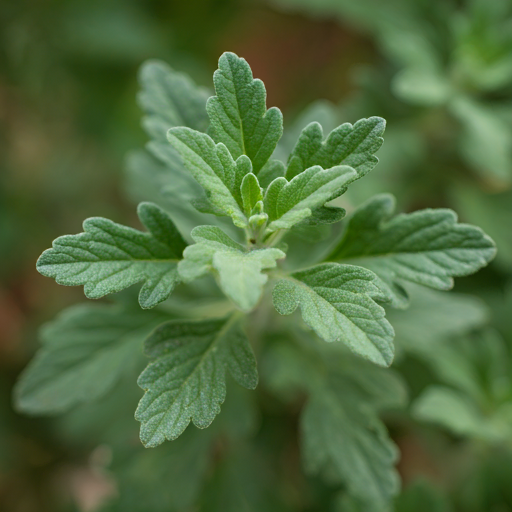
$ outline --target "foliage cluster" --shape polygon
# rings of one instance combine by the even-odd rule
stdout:
[[[413,403],[413,415],[419,421],[441,423],[460,435],[471,435],[491,445],[507,442],[510,432],[506,406],[512,389],[505,346],[496,331],[481,328],[487,321],[484,305],[471,297],[449,293],[454,277],[470,275],[489,263],[495,255],[495,243],[478,228],[459,222],[451,209],[426,209],[396,215],[393,195],[377,194],[346,215],[347,196],[376,165],[385,127],[384,119],[373,116],[326,130],[315,119],[301,129],[292,144],[291,130],[283,136],[282,113],[274,107],[267,110],[265,89],[245,60],[225,52],[214,75],[215,96],[161,62],[151,60],[141,68],[139,102],[144,112],[143,126],[150,138],[146,148],[130,154],[128,162],[128,193],[142,201],[137,210],[143,231],[102,218],[86,219],[82,234],[60,236],[38,261],[38,271],[64,285],[81,286],[89,299],[116,293],[112,304],[72,306],[43,329],[41,349],[15,388],[18,409],[31,414],[58,414],[82,402],[92,402],[70,415],[71,428],[95,428],[94,422],[126,424],[126,430],[101,428],[100,438],[114,448],[112,467],[119,481],[119,497],[107,505],[108,510],[275,510],[392,510],[400,485],[395,465],[399,454],[382,418],[391,426],[405,422],[407,375],[389,369],[396,352],[398,364],[411,357],[420,358],[441,383],[427,387]],[[442,501],[427,484],[418,484],[396,500],[397,510],[415,510],[422,499]],[[129,420],[140,394],[132,384],[136,373],[144,394],[135,409],[142,443],[154,450],[126,449],[133,432]],[[301,457],[303,471],[282,468],[287,457]],[[136,306],[130,287],[142,282]]]

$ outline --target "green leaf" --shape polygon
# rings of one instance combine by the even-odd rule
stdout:
[[[330,475],[335,476],[345,484],[350,495],[357,498],[366,505],[365,510],[388,512],[393,497],[399,491],[399,478],[394,468],[394,464],[398,457],[398,451],[388,436],[385,427],[373,411],[356,400],[342,389],[334,390],[322,388],[310,398],[301,416],[302,446],[306,472],[314,474],[330,469]]]
[[[392,327],[386,319],[384,309],[374,301],[383,298],[376,284],[376,276],[371,272],[356,266],[327,263],[313,267],[307,270],[293,273],[288,277],[279,281],[274,288],[273,295],[274,306],[281,315],[290,315],[300,305],[303,319],[320,337],[329,342],[341,341],[355,353],[379,365],[388,366],[392,363],[394,353],[393,340],[394,333]]]
[[[492,441],[500,440],[500,432],[486,418],[471,399],[459,391],[443,386],[433,385],[428,387],[420,397],[413,404],[412,415],[419,420],[437,424],[457,434]],[[510,431],[506,434],[510,435]]]
[[[477,227],[464,224],[458,224],[456,215],[453,211],[445,209],[427,209],[408,214],[400,214],[393,217],[395,202],[392,195],[382,194],[373,198],[361,206],[351,217],[342,239],[326,260],[348,262],[363,266],[375,272],[379,277],[379,286],[389,297],[393,306],[404,307],[407,303],[407,296],[400,284],[400,280],[409,281],[441,290],[449,290],[453,285],[453,277],[468,275],[487,265],[496,253],[494,242]]]
[[[242,155],[247,155],[253,163],[253,171],[256,175],[268,160],[274,151],[283,131],[283,124],[282,115],[279,109],[275,107],[266,110],[266,92],[262,80],[254,79],[249,65],[246,60],[226,51],[219,59],[219,68],[214,74],[214,81],[216,96],[209,98],[207,105],[207,110],[211,123],[211,132],[213,139],[226,145],[235,160]]]
[[[180,436],[192,420],[198,428],[207,428],[220,411],[220,405],[224,402],[226,391],[225,373],[227,369],[239,384],[249,389],[254,389],[258,381],[255,357],[240,324],[240,318],[236,315],[227,318],[201,321],[171,321],[161,326],[146,340],[145,347],[146,353],[155,359],[139,377],[138,385],[146,391],[138,406],[135,417],[141,422],[141,440],[146,447],[159,446],[165,439],[172,440]]]
[[[207,135],[184,127],[170,129],[167,136],[169,141],[181,156],[188,170],[206,192],[208,199],[216,208],[232,218],[236,226],[243,228],[247,226],[247,219],[243,212],[243,203],[240,189],[244,176],[250,173],[252,169],[250,160],[244,155],[240,156],[235,162],[225,145],[221,143],[217,144]]]
[[[393,466],[396,459],[397,451],[378,418],[378,411],[405,406],[406,392],[404,384],[392,370],[378,367],[351,354],[340,345],[320,344],[298,328],[289,331],[288,335],[282,336],[269,335],[269,342],[263,356],[262,379],[271,390],[293,404],[306,392],[309,397],[301,417],[301,443],[306,472],[314,474],[321,473],[329,486],[343,484],[344,491],[353,499],[366,505],[359,510],[388,511],[391,499],[398,489],[398,476]],[[300,390],[301,395],[291,394],[293,388]]]
[[[481,327],[489,321],[489,313],[488,308],[482,300],[476,297],[452,292],[447,293],[433,290],[416,285],[409,285],[406,290],[411,299],[411,305],[406,309],[388,309],[387,318],[393,326],[395,331],[395,344],[409,352],[426,357],[434,356],[441,347],[450,338]]]
[[[191,234],[196,244],[189,246],[184,252],[184,258],[178,266],[180,276],[186,283],[210,271],[214,271],[218,274],[219,284],[226,295],[239,307],[245,311],[249,311],[255,307],[259,300],[263,291],[263,287],[269,277],[261,271],[264,269],[275,268],[277,259],[285,258],[285,253],[278,249],[272,248],[249,250],[231,239],[219,228],[211,226],[199,226],[194,229]]]
[[[139,73],[139,81],[142,89],[137,96],[138,102],[145,114],[142,124],[145,130],[152,139],[148,146],[149,150],[162,161],[171,165],[171,167],[179,166],[179,158],[175,151],[168,143],[166,135],[169,128],[179,126],[187,126],[193,129],[204,132],[207,128],[209,123],[206,111],[206,102],[211,92],[205,88],[197,86],[186,74],[175,71],[162,61],[150,60],[143,64]]]
[[[321,207],[329,200],[334,192],[353,180],[356,175],[356,171],[345,165],[324,170],[320,166],[315,166],[308,169],[288,182],[286,178],[276,178],[267,189],[264,200],[266,212],[269,216],[270,223],[267,231],[271,232],[281,229],[288,229],[299,222],[311,216],[314,209]]]
[[[265,189],[269,186],[271,182],[280,177],[284,177],[286,171],[284,163],[279,160],[270,159],[265,165],[258,173],[258,180],[261,186]]]
[[[15,389],[15,399],[17,408],[21,411],[32,414],[53,414],[62,412],[81,402],[96,400],[110,390],[123,374],[132,369],[135,363],[140,361],[140,349],[143,340],[151,330],[168,317],[155,311],[129,310],[120,306],[90,305],[91,304],[74,306],[61,313],[55,320],[45,326],[41,332],[42,347],[22,375]]]
[[[352,167],[357,173],[353,180],[361,178],[373,169],[379,161],[373,154],[382,146],[385,126],[385,120],[378,117],[372,117],[368,119],[362,119],[353,125],[346,123],[333,130],[324,141],[323,128],[318,122],[312,122],[304,128],[292,152],[289,157],[286,177],[290,180],[310,167],[318,165],[325,169],[336,166],[345,165]]]
[[[139,303],[143,309],[152,308],[169,297],[178,281],[177,265],[186,244],[167,214],[156,205],[149,203],[141,203],[138,208],[139,218],[149,232],[143,232],[120,225],[104,218],[88,218],[83,224],[84,232],[76,235],[67,235],[57,238],[53,243],[53,247],[43,252],[37,263],[37,269],[42,275],[55,278],[58,284],[69,286],[83,285],[85,294],[89,298],[96,299],[122,290],[141,281],[145,282],[139,294]]]
[[[259,184],[257,177],[254,174],[250,173],[243,177],[241,186],[241,190],[242,200],[243,205],[246,216],[249,217],[253,209],[259,201],[263,200],[262,190]]]

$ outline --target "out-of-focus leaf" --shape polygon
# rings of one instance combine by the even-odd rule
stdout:
[[[53,414],[62,412],[81,402],[95,400],[109,391],[122,375],[133,369],[136,363],[140,363],[142,342],[149,332],[169,317],[157,311],[144,311],[117,306],[93,305],[79,305],[67,309],[55,320],[44,327],[41,333],[43,346],[22,375],[15,392],[16,404],[21,411],[32,414]]]

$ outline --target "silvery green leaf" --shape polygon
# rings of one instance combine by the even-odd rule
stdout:
[[[261,188],[259,184],[258,179],[254,174],[250,173],[245,175],[242,181],[241,190],[242,202],[246,216],[250,217],[253,209],[259,202],[262,204],[263,197]]]
[[[384,309],[374,301],[383,297],[376,283],[376,276],[371,272],[360,267],[328,263],[295,273],[277,282],[273,292],[274,306],[281,315],[290,315],[299,305],[304,320],[320,337],[329,342],[343,342],[355,353],[379,365],[388,366],[392,363],[394,353],[393,340],[394,332],[392,327],[386,319]]]
[[[138,385],[146,391],[138,406],[135,417],[141,424],[141,440],[146,447],[155,447],[166,440],[173,440],[180,436],[192,420],[198,428],[205,428],[209,426],[220,411],[220,405],[224,402],[226,393],[226,371],[228,370],[239,384],[249,389],[254,389],[258,381],[258,377],[254,355],[240,324],[240,317],[233,315],[228,318],[198,321],[171,321],[162,325],[146,340],[145,351],[153,360],[139,377]]]
[[[169,141],[178,152],[183,160],[185,165],[194,178],[203,188],[206,192],[209,202],[226,215],[232,217],[233,221],[237,227],[247,227],[247,219],[243,211],[243,203],[240,189],[244,176],[250,173],[252,169],[250,160],[243,154],[235,161],[224,144],[216,144],[207,134],[201,133],[185,127],[171,128],[167,135]]]
[[[178,282],[177,264],[186,245],[182,237],[167,214],[159,207],[150,203],[141,203],[138,208],[138,216],[148,231],[144,232],[120,225],[104,218],[90,218],[83,222],[84,232],[76,235],[65,235],[58,238],[53,242],[53,247],[43,252],[37,263],[37,270],[45,276],[55,278],[57,283],[68,286],[76,286],[83,285],[85,294],[89,298],[96,299],[122,290],[138,282],[144,282],[139,295],[139,302],[142,308],[152,308],[169,297]]]
[[[275,107],[266,110],[266,92],[263,82],[257,79],[253,79],[251,68],[245,59],[239,57],[233,53],[227,52],[219,58],[219,68],[214,74],[214,81],[216,96],[209,98],[207,105],[207,110],[211,123],[211,134],[215,141],[226,145],[235,160],[242,155],[247,155],[253,163],[253,172],[257,175],[272,154],[282,134],[283,128],[281,111]]]
[[[276,248],[269,248],[249,250],[231,239],[219,228],[211,226],[199,226],[193,230],[191,234],[196,243],[188,247],[184,254],[184,258],[180,263],[178,269],[181,278],[186,282],[190,281],[208,272],[213,271],[218,275],[218,282],[225,294],[240,308],[245,311],[249,311],[255,307],[259,300],[263,291],[263,287],[269,277],[261,271],[265,269],[274,268],[277,260],[285,257],[285,253]]]
[[[323,127],[317,122],[312,122],[304,128],[288,160],[288,166],[286,174],[287,179],[291,179],[312,166],[320,166],[325,169],[344,165],[352,167],[357,173],[353,180],[360,178],[372,170],[379,161],[374,155],[384,142],[382,137],[385,127],[385,120],[378,117],[372,117],[368,119],[362,119],[353,125],[346,123],[334,129],[324,141]]]
[[[357,209],[350,218],[342,239],[326,260],[353,263],[372,270],[379,276],[379,286],[388,296],[394,306],[403,307],[407,304],[406,296],[400,284],[400,280],[409,281],[442,290],[449,290],[453,285],[453,277],[471,274],[488,264],[493,258],[496,252],[495,243],[478,228],[467,224],[459,224],[455,213],[447,209],[427,209],[407,214],[393,215],[395,204],[394,197],[385,193],[374,197]]]
[[[312,215],[312,211],[323,206],[330,198],[334,192],[348,183],[356,176],[356,172],[350,167],[346,166],[333,167],[325,170],[318,166],[314,166],[296,176],[290,181],[283,177],[275,179],[267,188],[264,200],[266,212],[269,216],[268,233],[281,229],[288,229]]]

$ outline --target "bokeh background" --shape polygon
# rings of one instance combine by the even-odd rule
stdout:
[[[512,294],[509,282],[512,274],[512,2],[508,0],[4,0],[0,2],[0,511],[10,512],[98,511],[105,498],[116,492],[116,472],[109,472],[109,447],[99,442],[96,429],[72,415],[51,419],[26,418],[14,412],[10,401],[16,378],[38,346],[37,328],[67,305],[84,300],[81,289],[60,287],[35,272],[36,257],[60,234],[78,232],[84,217],[102,216],[134,225],[134,206],[126,190],[125,163],[127,153],[143,146],[147,138],[140,126],[141,113],[136,102],[138,67],[148,58],[157,58],[188,74],[198,83],[211,88],[211,77],[221,53],[228,50],[246,58],[268,89],[268,106],[277,106],[284,112],[289,141],[308,120],[320,120],[326,129],[372,115],[386,117],[388,125],[378,167],[348,194],[347,207],[356,206],[376,192],[394,192],[402,212],[425,207],[452,207],[464,221],[479,225],[496,240],[500,252],[490,268],[457,284],[457,290],[477,296],[488,305],[487,323],[498,333],[507,356],[512,345]],[[405,483],[431,504],[425,510],[440,512],[451,510],[504,512],[512,509],[512,457],[478,439],[469,451],[483,451],[473,475],[454,485],[444,467],[446,461],[411,429],[396,439],[402,451],[400,470]],[[412,362],[401,369],[415,397],[432,377],[424,364]],[[440,490],[428,491],[414,482],[421,476],[436,482]],[[399,510],[409,510],[406,495]],[[502,402],[510,403],[512,388]],[[512,441],[512,425],[505,443]],[[300,505],[292,510],[314,510]]]

